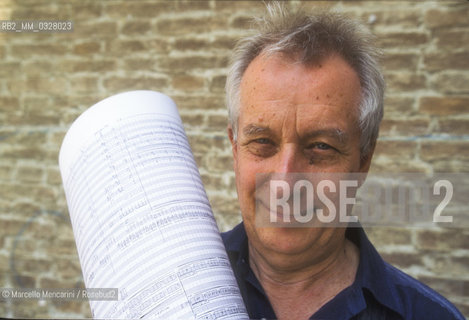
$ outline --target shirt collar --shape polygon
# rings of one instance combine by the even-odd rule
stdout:
[[[361,225],[358,223],[349,226],[346,232],[346,237],[351,241],[359,248],[360,256],[360,260],[355,280],[351,286],[343,290],[336,298],[340,299],[341,295],[346,295],[351,294],[357,298],[352,307],[348,302],[346,306],[356,312],[363,310],[366,306],[364,294],[364,289],[371,293],[376,300],[383,305],[402,315],[404,314],[404,307],[400,301],[396,287],[390,278],[387,270],[390,266],[384,261],[369,240]],[[232,231],[226,233],[224,238],[227,252],[231,255],[238,255],[235,259],[238,266],[245,265],[248,260],[248,254],[247,237],[243,223],[239,223]],[[322,308],[317,312],[321,312]]]
[[[379,303],[404,316],[404,307],[399,297],[397,289],[390,276],[389,270],[390,266],[381,257],[368,238],[361,225],[358,223],[349,226],[346,233],[346,237],[354,243],[359,248],[360,256],[360,260],[355,280],[352,286],[359,288],[368,290]]]

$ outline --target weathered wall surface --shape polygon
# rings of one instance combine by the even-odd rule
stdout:
[[[58,151],[63,137],[71,122],[88,107],[101,99],[119,92],[135,89],[149,89],[163,92],[171,96],[177,103],[220,229],[226,230],[240,221],[238,210],[229,142],[226,136],[226,112],[224,104],[224,84],[229,53],[238,37],[248,34],[249,17],[263,11],[263,3],[254,1],[87,1],[38,0],[34,1],[1,1],[0,20],[74,20],[74,31],[70,33],[0,33],[0,287],[70,288],[83,286],[80,269],[57,164]],[[292,7],[301,4],[306,8],[331,7],[362,20],[373,30],[385,54],[383,63],[388,86],[385,117],[371,172],[469,172],[469,1],[314,2],[291,1]],[[469,316],[469,229],[375,228],[368,233],[385,259],[437,289]],[[0,315],[10,317],[90,317],[88,303],[31,300],[18,303],[0,301]]]

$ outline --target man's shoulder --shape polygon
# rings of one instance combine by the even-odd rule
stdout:
[[[388,263],[385,263],[386,272],[394,285],[398,296],[397,298],[401,303],[405,313],[409,319],[459,319],[464,320],[464,318],[454,305],[437,292],[421,282],[393,266]]]
[[[220,233],[224,244],[227,251],[239,251],[243,242],[244,242],[246,238],[246,234],[244,228],[243,223],[240,223],[237,225],[232,229],[228,231]]]

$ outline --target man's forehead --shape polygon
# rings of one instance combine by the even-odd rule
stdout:
[[[248,67],[243,76],[240,89],[242,104],[257,101],[268,101],[273,104],[292,102],[296,105],[313,103],[324,104],[340,104],[344,106],[358,107],[361,96],[361,86],[357,73],[339,56],[329,57],[317,65],[311,66],[284,60],[279,55],[267,56],[257,56]]]

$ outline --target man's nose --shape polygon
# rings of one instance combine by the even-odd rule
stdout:
[[[301,156],[299,152],[298,147],[292,144],[290,144],[283,147],[279,153],[279,157],[277,167],[275,171],[279,174],[284,174],[297,173],[302,172],[303,168],[301,168],[302,165]]]
[[[272,178],[276,180],[281,180],[285,182],[289,185],[291,192],[297,180],[301,177],[301,173],[305,171],[304,164],[304,160],[296,145],[290,144],[283,147],[279,153],[276,165],[276,167],[273,171],[275,172]]]
[[[292,194],[294,191],[296,182],[303,177],[301,173],[305,171],[304,164],[305,166],[305,160],[296,144],[288,144],[283,146],[281,150],[278,152],[275,164],[275,168],[272,168],[273,173],[270,177],[270,180],[274,180],[278,187],[272,188],[271,184],[270,196],[276,199],[285,199],[290,205],[293,200]]]

